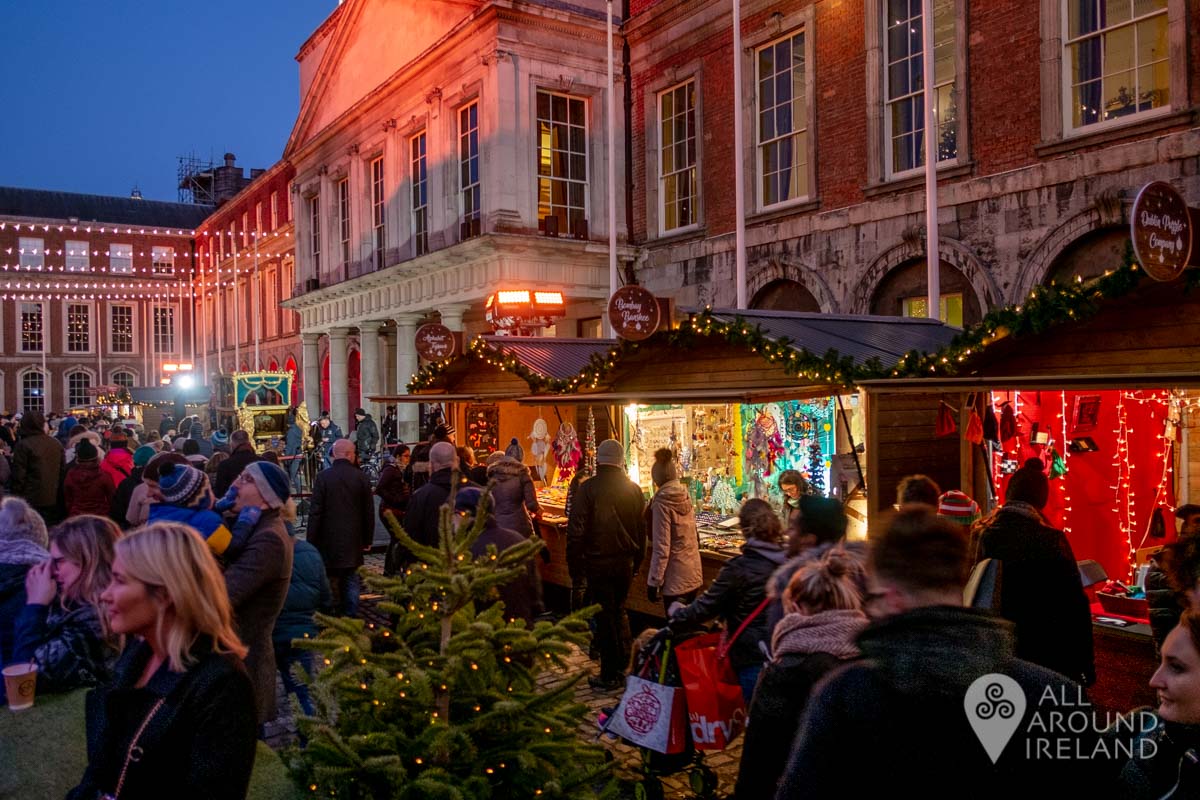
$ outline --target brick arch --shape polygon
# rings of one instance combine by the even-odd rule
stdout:
[[[985,314],[1002,301],[1002,294],[991,273],[973,251],[961,242],[943,237],[939,239],[939,258],[960,271],[974,290],[981,312]],[[925,250],[921,243],[914,243],[906,241],[891,248],[880,255],[871,263],[851,295],[849,313],[869,314],[872,300],[877,289],[888,274],[900,266],[925,257]]]
[[[747,297],[752,298],[761,290],[773,282],[780,280],[789,280],[799,284],[809,291],[817,301],[822,313],[838,313],[839,306],[828,284],[820,274],[797,259],[786,257],[777,257],[770,260],[760,266],[756,264],[750,268],[747,285]]]
[[[1034,288],[1044,283],[1057,259],[1076,242],[1089,234],[1102,229],[1126,224],[1124,203],[1098,203],[1071,217],[1048,233],[1038,244],[1021,265],[1010,291],[1009,302],[1015,304],[1022,302]]]

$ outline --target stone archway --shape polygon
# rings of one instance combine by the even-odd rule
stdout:
[[[1125,206],[1120,198],[1104,196],[1100,198],[1089,208],[1066,220],[1043,238],[1022,264],[1010,291],[1009,302],[1016,304],[1024,301],[1035,287],[1043,284],[1053,277],[1057,267],[1061,265],[1063,254],[1079,242],[1088,240],[1090,235],[1108,229],[1116,231],[1127,224]]]
[[[992,308],[1002,302],[1002,294],[991,273],[978,257],[963,243],[953,239],[941,238],[939,242],[940,263],[944,277],[947,266],[966,280],[964,288],[964,309],[968,306],[965,295],[968,287],[981,314],[985,314]],[[861,314],[870,313],[878,290],[888,275],[898,268],[926,258],[923,240],[906,241],[884,252],[872,262],[850,296],[850,313]]]
[[[922,316],[924,312],[905,308],[909,302],[919,302],[923,309],[926,292],[927,270],[924,258],[904,262],[886,274],[875,288],[867,312],[874,315],[893,316]],[[940,264],[940,290],[948,315],[945,319],[951,324],[963,327],[969,327],[979,322],[985,313],[968,279],[959,269],[943,260]]]
[[[820,313],[821,309],[819,302],[803,284],[789,279],[778,279],[767,284],[755,293],[749,303],[749,307],[753,309]]]
[[[752,299],[750,308],[771,308],[777,310],[818,311],[824,313],[838,313],[839,305],[824,278],[816,271],[797,260],[786,257],[779,257],[759,266],[752,267],[747,284],[747,293]],[[768,296],[763,293],[773,285],[780,284],[780,288],[784,290],[788,283],[795,284],[816,303],[816,308],[793,308],[782,306],[768,306],[758,305],[757,301]]]

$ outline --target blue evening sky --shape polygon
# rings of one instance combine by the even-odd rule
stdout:
[[[136,185],[147,199],[176,200],[177,156],[191,153],[220,162],[225,151],[235,153],[239,167],[269,167],[279,159],[298,110],[298,66],[293,59],[302,43],[336,7],[338,0],[103,0],[11,0],[4,5],[0,36],[0,106],[4,111],[0,132],[0,185],[124,196]]]

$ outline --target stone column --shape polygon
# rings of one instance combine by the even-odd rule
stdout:
[[[318,418],[322,410],[320,384],[321,373],[319,355],[319,333],[301,333],[302,347],[303,395],[310,419],[314,421]]]
[[[415,347],[415,330],[422,317],[419,313],[398,314],[394,318],[396,326],[395,364],[396,381],[395,394],[408,394],[407,384],[418,368],[418,358]],[[417,441],[419,434],[419,406],[414,403],[397,403],[397,433],[400,441],[409,443]]]
[[[470,307],[468,304],[450,304],[438,308],[441,318],[442,324],[452,331],[459,332],[463,332],[463,316]]]
[[[359,324],[360,367],[362,407],[380,424],[382,419],[378,404],[367,399],[372,395],[379,394],[382,387],[380,380],[379,337],[380,321],[367,321]]]
[[[347,436],[350,430],[348,400],[348,376],[347,361],[349,328],[334,328],[329,331],[329,356],[330,364],[329,373],[330,407],[329,412],[332,420]]]

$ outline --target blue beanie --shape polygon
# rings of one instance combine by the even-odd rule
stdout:
[[[201,494],[202,490],[208,486],[207,475],[191,466],[176,463],[164,466],[160,473],[158,484],[159,489],[164,501],[169,504],[179,506],[188,506]]]
[[[135,450],[133,454],[133,463],[135,467],[144,467],[158,452],[155,448],[149,445],[142,445]]]
[[[454,510],[457,512],[463,512],[475,514],[482,496],[482,489],[471,486],[467,486],[458,490],[455,496],[455,503]]]
[[[264,501],[272,509],[280,508],[286,504],[290,495],[290,481],[287,474],[278,466],[268,461],[251,462],[243,469],[243,473],[253,481]]]

